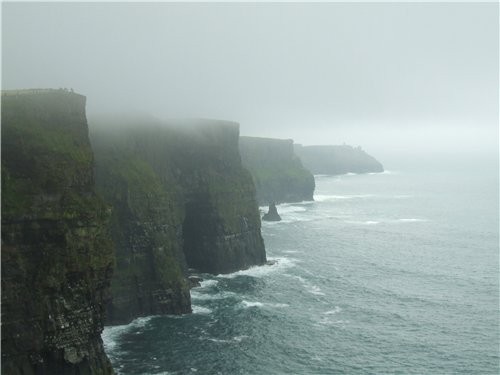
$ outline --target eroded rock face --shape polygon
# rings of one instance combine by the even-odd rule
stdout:
[[[281,218],[279,214],[278,213],[275,203],[271,203],[269,206],[268,212],[262,217],[262,220],[267,221],[281,221]]]
[[[243,165],[249,170],[253,178],[256,187],[258,203],[262,205],[266,205],[270,202],[275,202],[279,203],[288,202],[297,202],[307,200],[313,200],[313,195],[315,187],[315,183],[313,175],[303,166],[301,160],[294,154],[293,143],[292,139],[277,139],[253,137],[240,137],[239,144]]]
[[[186,153],[179,177],[184,192],[186,217],[183,225],[186,259],[189,266],[202,272],[215,273],[228,273],[247,268],[251,266],[264,264],[266,260],[264,245],[260,230],[260,217],[255,196],[255,188],[250,174],[242,166],[238,148],[239,132],[238,124],[226,122],[202,122],[194,125],[185,135],[196,140],[192,146],[197,151],[195,155]],[[198,136],[193,137],[192,132]]]
[[[107,151],[96,145],[96,176],[98,184],[98,190],[108,203],[112,206],[111,231],[115,245],[116,267],[111,286],[111,296],[107,304],[107,324],[121,324],[126,323],[137,317],[161,314],[178,314],[191,312],[189,288],[189,284],[186,278],[186,264],[182,248],[182,210],[178,203],[160,182],[157,176],[148,164],[134,156],[123,153],[118,156],[115,152],[112,157]]]
[[[220,273],[231,272],[266,262],[265,251],[260,231],[260,219],[252,179],[248,172],[242,168],[238,150],[239,129],[237,124],[217,121],[205,121],[172,125],[145,119],[95,119],[91,134],[96,156],[98,190],[113,208],[112,231],[116,249],[116,270],[112,281],[111,298],[108,308],[109,323],[122,323],[139,316],[164,313],[182,313],[191,311],[189,293],[188,266],[201,272]]]
[[[111,374],[112,370],[100,337],[103,326],[104,302],[112,272],[112,248],[107,228],[109,214],[106,207],[94,192],[93,157],[89,142],[85,111],[85,97],[60,90],[39,92],[28,92],[2,94],[2,374]]]

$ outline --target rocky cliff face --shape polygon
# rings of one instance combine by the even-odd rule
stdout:
[[[96,145],[96,178],[99,192],[112,207],[111,231],[115,246],[116,265],[111,287],[111,296],[107,305],[107,323],[112,324],[126,323],[137,317],[170,313],[175,314],[191,312],[189,287],[186,277],[186,264],[182,249],[182,210],[179,203],[161,183],[158,177],[148,164],[136,156],[120,152],[111,152]]]
[[[178,156],[180,169],[179,178],[184,191],[186,214],[183,227],[184,233],[186,258],[189,266],[204,272],[215,273],[226,273],[266,263],[266,259],[264,246],[260,231],[260,217],[255,196],[255,189],[250,174],[242,166],[238,148],[239,130],[238,124],[225,122],[206,121],[193,125],[189,128],[183,126],[182,135],[184,146],[174,153]]]
[[[349,145],[325,146],[307,146],[295,145],[295,151],[300,157],[305,166],[314,174],[328,174],[333,175],[349,173],[357,173],[380,172],[384,171],[382,164],[373,157],[369,155],[359,147],[355,148]]]
[[[100,192],[113,207],[113,236],[116,246],[116,269],[112,283],[112,297],[108,310],[111,323],[126,321],[134,317],[156,313],[180,313],[190,311],[189,289],[186,279],[188,266],[202,272],[225,273],[265,263],[266,259],[263,241],[260,232],[260,220],[251,176],[242,168],[237,146],[239,133],[238,125],[217,121],[207,121],[170,125],[143,118],[113,119],[94,119],[91,134],[96,154],[97,184]]]
[[[261,205],[266,205],[271,203],[296,202],[306,200],[313,200],[313,195],[315,187],[314,177],[302,164],[300,159],[294,153],[293,144],[293,140],[287,140],[252,137],[240,137],[239,144],[240,151],[243,164],[250,172],[253,178],[257,192],[257,199]]]
[[[2,353],[2,374],[111,374],[112,370],[104,351],[100,336],[104,311],[104,302],[112,271],[112,248],[107,230],[108,213],[106,207],[94,192],[93,157],[89,142],[85,111],[85,97],[59,90],[49,90],[41,92],[2,93]]]

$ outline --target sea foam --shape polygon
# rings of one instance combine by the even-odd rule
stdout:
[[[293,258],[283,257],[268,257],[268,261],[274,261],[274,264],[267,264],[260,266],[255,266],[245,270],[236,271],[236,272],[228,274],[220,274],[216,277],[223,278],[227,278],[231,279],[240,276],[249,276],[258,278],[263,277],[269,274],[282,271],[285,269],[290,268],[294,266],[298,260]]]

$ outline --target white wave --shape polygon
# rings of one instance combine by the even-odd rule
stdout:
[[[298,280],[305,285],[306,281],[303,277],[296,275],[284,274],[284,276],[285,276],[297,279]]]
[[[309,289],[309,291],[311,294],[318,295],[325,295],[318,286],[314,285],[312,285]]]
[[[200,287],[198,288],[205,288],[217,285],[219,281],[214,279],[210,279],[208,280],[204,280],[200,282]]]
[[[409,198],[413,197],[413,195],[403,194],[399,195],[395,195],[394,198],[400,199]]]
[[[255,266],[245,270],[236,271],[236,272],[228,274],[220,274],[216,277],[225,278],[233,278],[239,276],[263,277],[271,273],[279,272],[285,269],[295,266],[295,264],[298,260],[293,258],[281,257],[268,257],[268,261],[274,261],[274,264],[267,265],[267,264],[260,266]]]
[[[307,208],[302,206],[291,205],[287,204],[282,204],[284,205],[278,205],[277,208],[279,214],[282,215],[290,213],[304,212],[307,211]]]
[[[212,310],[208,308],[202,307],[203,306],[192,305],[192,313],[195,314],[208,314],[212,313]]]
[[[219,300],[227,298],[229,298],[235,295],[235,292],[225,291],[213,294],[197,292],[196,290],[191,290],[191,299],[194,300]]]
[[[249,337],[250,336],[244,335],[240,335],[242,336],[237,336],[233,337],[233,340],[239,342],[240,342],[245,339]]]
[[[336,314],[342,311],[340,307],[336,306],[334,306],[336,307],[332,310],[327,311],[322,314],[326,315],[331,315]]]
[[[343,324],[347,324],[351,322],[348,320],[338,320],[334,321],[327,319],[323,319],[317,323],[324,325],[332,325]]]
[[[391,175],[398,174],[398,172],[396,171],[385,170],[382,172],[370,172],[367,174],[372,175]]]
[[[245,308],[254,307],[262,307],[264,304],[260,302],[255,302],[243,300],[241,303]]]
[[[374,195],[372,194],[368,194],[348,195],[328,195],[316,194],[314,197],[315,201],[319,202],[323,202],[339,200],[354,199],[358,199],[374,197]]]
[[[120,337],[122,335],[135,328],[140,328],[145,326],[154,316],[150,316],[146,317],[140,317],[135,319],[131,322],[129,324],[113,326],[108,326],[104,327],[101,337],[103,341],[104,346],[106,350],[111,351],[115,348]]]
[[[281,308],[285,308],[290,306],[289,304],[283,303],[268,303],[270,304],[265,304],[270,306],[272,307]]]
[[[368,225],[373,225],[378,224],[381,222],[379,221],[368,220],[366,221],[345,221],[345,223],[353,224]]]
[[[244,308],[257,307],[265,307],[284,308],[288,307],[291,305],[284,303],[266,303],[255,301],[250,301],[242,300],[241,304]]]

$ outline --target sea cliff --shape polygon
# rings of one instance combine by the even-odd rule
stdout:
[[[315,183],[313,175],[303,166],[301,161],[298,156],[294,153],[293,142],[291,139],[277,139],[254,137],[249,137],[241,136],[239,142],[239,146],[243,164],[250,172],[253,178],[257,192],[257,199],[261,205],[266,205],[270,203],[296,202],[306,200],[313,200],[313,195],[315,187]]]
[[[189,267],[199,272],[226,273],[266,263],[266,258],[253,182],[249,173],[242,165],[238,150],[239,124],[221,121],[193,121],[173,124],[128,117],[126,121],[95,123],[91,131],[92,151],[85,110],[86,97],[64,90],[24,90],[2,93],[2,374],[113,374],[100,337],[105,319],[110,324],[126,323],[137,317],[155,314],[178,314],[191,312],[188,276]]]
[[[382,164],[359,147],[354,147],[347,145],[330,145],[304,146],[297,144],[294,146],[296,154],[300,157],[305,167],[309,169],[314,174],[322,174],[335,175],[349,173],[355,173],[384,172]]]
[[[242,167],[238,150],[239,125],[235,123],[205,120],[163,123],[150,118],[130,118],[124,119],[96,118],[91,129],[92,142],[96,152],[97,184],[99,191],[113,207],[112,231],[116,249],[116,266],[111,289],[111,299],[108,305],[109,323],[120,323],[139,316],[161,313],[182,313],[190,311],[189,285],[187,281],[188,267],[200,272],[226,273],[266,263],[264,244],[260,232],[260,221],[253,183],[250,174]]]
[[[107,227],[109,212],[94,190],[93,155],[90,146],[85,111],[85,97],[61,90],[27,90],[2,93],[2,321],[2,374],[111,374],[112,370],[104,351],[100,334],[103,327],[104,301],[112,272],[113,254]]]

